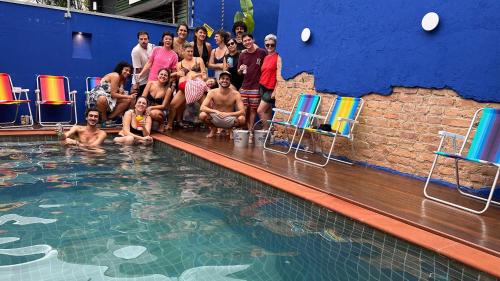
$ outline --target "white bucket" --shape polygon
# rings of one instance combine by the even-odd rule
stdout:
[[[233,131],[234,145],[236,147],[246,147],[248,144],[249,131],[247,130],[242,130],[238,129]]]
[[[263,147],[264,145],[267,133],[267,130],[254,130],[254,145],[259,147]]]
[[[255,129],[258,127],[262,128],[263,126],[263,120],[260,120],[254,124],[253,129],[254,141],[254,145],[257,147],[263,147],[264,145],[267,133],[267,130],[259,129]]]

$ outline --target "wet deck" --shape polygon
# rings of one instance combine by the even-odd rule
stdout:
[[[219,137],[209,139],[205,138],[206,131],[188,130],[181,130],[167,133],[170,137],[225,156],[299,183],[378,213],[430,232],[473,247],[496,257],[500,260],[500,207],[490,207],[487,212],[481,215],[476,215],[443,205],[424,198],[423,193],[423,181],[390,173],[385,171],[355,165],[351,166],[334,162],[330,162],[325,168],[315,167],[295,160],[293,154],[287,155],[282,155],[254,147],[246,148],[237,148],[227,138]],[[464,198],[458,195],[455,190],[434,185],[437,189],[431,189],[432,194],[437,194],[459,202],[464,202]],[[475,206],[476,201],[468,205]]]

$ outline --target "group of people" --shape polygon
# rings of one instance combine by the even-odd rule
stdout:
[[[90,91],[89,104],[86,114],[87,125],[74,127],[67,132],[58,132],[62,140],[69,144],[86,145],[92,146],[100,144],[107,135],[96,126],[100,123],[105,126],[113,123],[113,119],[122,116],[123,125],[118,137],[113,141],[122,144],[148,144],[152,142],[150,135],[152,129],[162,132],[183,124],[183,114],[186,107],[196,103],[200,104],[199,120],[206,123],[211,130],[206,137],[213,137],[222,129],[231,132],[233,127],[244,127],[251,130],[258,114],[261,120],[269,120],[272,116],[277,82],[281,80],[281,60],[276,50],[277,37],[271,33],[265,37],[265,49],[256,45],[252,34],[246,33],[247,28],[244,22],[236,22],[233,27],[234,37],[222,30],[215,33],[215,48],[207,40],[207,30],[203,27],[195,27],[193,43],[187,41],[189,30],[186,24],[178,24],[176,37],[170,32],[163,32],[159,46],[155,46],[149,42],[149,34],[143,30],[137,33],[138,44],[131,51],[132,65],[122,61],[115,67],[114,71],[103,76],[100,84]],[[130,76],[132,76],[132,86],[129,93],[123,89]],[[207,69],[213,70],[214,75],[209,78]]]

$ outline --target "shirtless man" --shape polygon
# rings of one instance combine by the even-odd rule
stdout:
[[[204,122],[207,123],[210,128],[210,132],[206,137],[210,138],[214,136],[218,128],[222,128],[227,129],[241,126],[245,124],[245,113],[242,101],[239,92],[231,88],[231,75],[227,70],[220,73],[219,82],[219,88],[213,89],[209,91],[200,108],[201,114],[200,112],[199,119]],[[232,132],[230,132],[230,138],[232,138]]]
[[[88,147],[95,147],[101,145],[105,139],[107,135],[104,131],[96,127],[99,121],[99,111],[96,109],[90,108],[86,110],[86,114],[87,126],[80,126],[76,125],[72,127],[69,131],[63,132],[62,126],[56,129],[56,133],[58,134],[60,140],[66,145],[72,145]]]

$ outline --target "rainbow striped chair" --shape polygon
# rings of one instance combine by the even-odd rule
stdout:
[[[102,77],[87,77],[86,80],[86,106],[87,108],[91,107],[90,103],[89,102],[90,91],[98,85],[100,84],[101,78]]]
[[[43,75],[37,75],[37,90],[35,90],[36,96],[36,103],[38,115],[38,123],[43,126],[50,125],[55,125],[57,122],[65,125],[77,124],[76,92],[70,90],[69,80],[66,76]],[[70,119],[67,121],[62,121],[44,122],[42,119],[42,106],[66,106],[70,111]],[[73,113],[74,115],[74,123],[70,123],[73,119]]]
[[[322,116],[308,113],[300,113],[305,117],[312,120],[309,124],[314,124],[321,123],[317,120],[324,120],[323,125],[319,127],[317,126],[311,126],[304,129],[299,140],[299,147],[304,139],[305,132],[310,134],[312,143],[314,143],[314,135],[318,135],[332,138],[332,140],[328,154],[322,153],[325,158],[326,158],[324,162],[315,162],[300,156],[299,150],[296,150],[295,155],[296,159],[310,164],[322,167],[326,166],[330,159],[347,164],[352,164],[351,162],[331,157],[336,141],[337,137],[347,138],[351,144],[351,148],[354,152],[353,141],[354,137],[353,130],[364,104],[363,98],[345,97],[337,96],[334,100],[328,111],[326,116]],[[318,137],[319,141],[321,142],[321,137]],[[321,149],[323,147],[320,143]]]
[[[303,112],[315,114],[320,105],[321,97],[318,95],[306,94],[302,93],[295,100],[292,111],[277,108],[273,108],[274,113],[272,120],[269,120],[270,126],[267,132],[264,144],[264,148],[271,151],[283,154],[289,153],[293,147],[296,135],[299,129],[307,128],[309,126],[310,118],[304,117],[299,113]],[[288,142],[288,146],[287,150],[281,150],[270,147],[270,143],[268,143],[270,136],[277,125],[284,126],[285,132]],[[276,120],[278,114],[275,113],[279,113],[289,117],[284,121],[280,121]],[[291,140],[287,130],[291,128],[295,130]]]
[[[494,192],[500,172],[500,110],[492,108],[482,108],[476,111],[465,136],[460,135],[443,131],[440,131],[441,139],[438,149],[435,153],[435,158],[424,187],[424,193],[425,197],[430,199],[474,213],[480,214],[486,211],[491,203],[500,205],[500,202],[492,200]],[[439,156],[451,158],[455,160],[456,188],[463,195],[481,200],[486,202],[484,208],[480,210],[474,209],[433,196],[429,195],[428,189],[430,180]],[[463,160],[475,163],[496,167],[496,174],[493,181],[490,192],[487,198],[482,197],[468,193],[463,191],[459,181],[459,160]],[[441,150],[446,137],[450,137],[455,153],[448,153]],[[468,141],[477,118],[481,111],[483,112],[475,131],[474,136],[471,142]],[[463,140],[463,144],[457,153],[457,140]],[[467,156],[463,153],[466,146],[469,146]]]
[[[13,86],[11,78],[9,74],[4,73],[0,73],[0,105],[9,105],[7,106],[15,105],[16,109],[13,121],[5,122],[0,123],[0,128],[26,127],[33,125],[33,118],[30,103],[31,102],[28,97],[28,93],[29,89],[24,89],[17,87]],[[20,104],[26,104],[29,112],[30,120],[28,124],[16,125],[16,123],[19,111]],[[25,95],[25,99],[21,99],[21,95],[23,92]],[[7,112],[4,109],[3,113]]]

